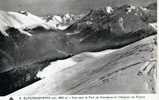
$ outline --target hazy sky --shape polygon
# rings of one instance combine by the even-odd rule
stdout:
[[[129,2],[136,5],[144,5],[153,1],[157,1],[155,0],[0,0],[0,10],[10,11],[27,10],[37,15],[41,15],[63,13],[71,12],[72,13],[79,13],[87,11],[90,8],[96,8],[103,7],[109,5],[118,6],[122,4],[128,3]]]

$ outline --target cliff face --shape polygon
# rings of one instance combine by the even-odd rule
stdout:
[[[58,59],[62,59],[84,52],[96,51],[100,51],[108,49],[118,49],[145,38],[158,33],[154,26],[156,22],[156,9],[151,9],[151,5],[146,8],[141,7],[137,7],[129,5],[125,5],[123,6],[114,8],[110,7],[104,7],[106,8],[92,10],[87,14],[83,17],[77,20],[72,24],[65,30],[61,31],[62,30],[48,30],[44,25],[50,26],[42,19],[43,24],[41,23],[36,24],[36,27],[32,28],[29,26],[25,28],[19,28],[11,26],[5,29],[1,26],[0,41],[0,73],[1,81],[7,77],[2,77],[7,73],[8,80],[6,80],[6,83],[10,83],[14,80],[15,84],[9,84],[5,88],[0,90],[10,89],[8,91],[14,88],[21,88],[26,81],[21,81],[21,79],[28,80],[28,82],[36,77],[37,72],[47,66],[50,62]],[[30,36],[25,35],[20,32],[24,31],[32,35]],[[12,77],[13,73],[19,73],[15,75],[18,77]],[[8,36],[3,35],[4,30],[8,35]],[[24,74],[20,73],[22,72],[27,72]],[[35,67],[39,65],[41,67]],[[37,17],[38,19],[41,17]]]

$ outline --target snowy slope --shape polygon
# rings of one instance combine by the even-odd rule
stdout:
[[[57,95],[76,94],[96,94],[119,93],[154,93],[155,91],[155,75],[156,51],[156,47],[154,43],[154,38],[155,40],[156,36],[152,36],[142,40],[120,49],[115,51],[111,53],[103,53],[102,56],[93,56],[93,54],[85,53],[84,55],[82,54],[73,57],[66,60],[60,61],[60,63],[56,62],[52,62],[52,63],[49,67],[48,65],[49,70],[43,70],[47,72],[47,74],[44,73],[46,76],[42,78],[43,79],[31,85],[17,91],[9,95],[10,96],[14,96],[27,95],[31,96],[40,95]],[[54,72],[54,68],[56,69],[57,66],[60,70]],[[60,64],[64,63],[64,65]],[[69,66],[67,66],[68,64],[69,62]]]
[[[49,20],[48,21],[41,17],[37,16],[25,11],[17,12],[13,12],[9,11],[11,12],[0,11],[0,31],[3,35],[8,36],[8,33],[6,31],[7,29],[12,28],[18,29],[22,34],[25,34],[30,36],[33,35],[28,32],[23,30],[27,30],[29,29],[31,30],[38,27],[41,27],[47,30],[52,30],[50,29],[54,30],[58,29],[59,30],[65,30],[69,25],[75,21],[75,19],[71,19],[75,16],[68,14],[64,15],[63,17],[55,15]]]
[[[8,12],[8,13],[11,18],[11,22],[12,22],[14,27],[16,28],[20,28],[24,29],[27,28],[32,29],[38,26],[45,27],[43,28],[48,29],[50,28],[46,25],[44,20],[41,20],[43,19],[39,17],[32,14],[28,12],[25,13],[27,14],[23,14],[15,12]]]
[[[8,36],[8,33],[6,33],[6,30],[10,28],[14,28],[19,30],[22,34],[25,34],[31,36],[31,34],[26,31],[23,30],[26,29],[32,29],[40,26],[46,29],[49,29],[48,25],[46,24],[44,20],[41,20],[43,19],[39,17],[32,14],[28,12],[25,13],[27,14],[24,14],[16,12],[10,12],[0,11],[0,30],[3,35]]]

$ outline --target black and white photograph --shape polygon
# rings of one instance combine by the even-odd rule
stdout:
[[[14,96],[38,96],[42,95],[44,96],[67,95],[97,95],[120,94],[157,94],[157,0],[0,0],[0,97],[12,97],[7,100],[14,100]],[[33,99],[25,99],[29,100]]]

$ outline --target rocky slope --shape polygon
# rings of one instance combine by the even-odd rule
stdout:
[[[140,40],[149,36],[157,34],[157,30],[155,29],[156,17],[156,9],[148,9],[149,7],[145,8],[141,7],[136,7],[129,5],[125,5],[120,7],[115,8],[107,7],[105,8],[92,10],[87,14],[83,17],[75,21],[75,23],[71,24],[67,29],[62,31],[58,30],[48,30],[43,27],[29,28],[33,26],[28,26],[29,29],[24,28],[13,27],[14,25],[6,29],[7,24],[0,24],[6,28],[1,27],[0,32],[1,30],[0,39],[0,77],[0,94],[4,95],[14,90],[25,86],[31,82],[29,81],[34,81],[38,79],[36,76],[37,73],[48,65],[52,61],[59,59],[64,59],[77,54],[84,52],[96,51],[100,51],[108,49],[118,49]],[[21,30],[33,35],[28,37],[28,36],[21,33]],[[44,24],[36,24],[36,26],[41,25],[49,25],[45,21]],[[4,36],[4,30],[9,36]],[[8,20],[13,17],[8,16]],[[32,22],[32,17],[29,17]],[[4,19],[1,21],[5,23]],[[0,15],[4,18],[3,14]],[[19,15],[27,17],[21,14]]]

